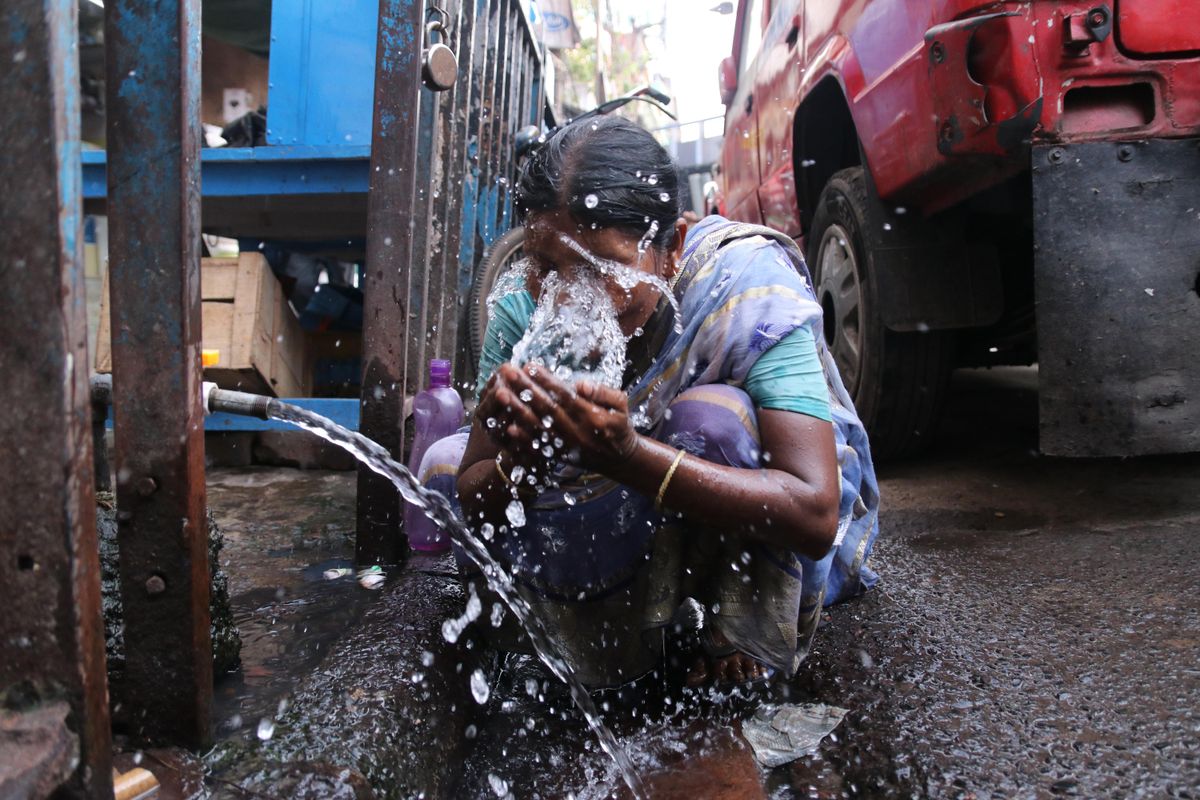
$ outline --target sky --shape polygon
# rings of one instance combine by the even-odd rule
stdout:
[[[653,67],[659,73],[670,78],[677,111],[681,123],[725,114],[720,102],[717,77],[720,60],[731,53],[734,14],[722,15],[709,10],[718,4],[718,0],[608,0],[615,21],[632,19],[642,25],[663,21],[662,29],[647,31],[649,40],[660,38],[654,34],[659,33],[662,39]]]
[[[718,69],[720,61],[732,51],[734,14],[722,15],[708,10],[717,4],[716,0],[662,0],[665,7],[665,44],[661,72],[670,76],[681,122],[724,115],[724,107],[720,101],[718,86]]]

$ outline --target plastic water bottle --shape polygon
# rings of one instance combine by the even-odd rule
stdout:
[[[464,418],[464,407],[458,392],[450,386],[451,363],[447,360],[434,359],[429,362],[429,386],[414,398],[413,411],[415,435],[408,468],[416,476],[423,457],[433,443],[456,432],[462,425]],[[428,551],[443,551],[450,547],[449,539],[425,514],[423,510],[411,504],[406,504],[404,511],[404,526],[410,546],[415,550]]]

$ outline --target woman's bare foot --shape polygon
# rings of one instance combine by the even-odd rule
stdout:
[[[701,653],[686,677],[686,684],[693,688],[711,684],[724,684],[753,682],[768,677],[768,669],[757,660],[740,652],[734,651],[725,655],[711,656],[706,653]],[[709,635],[713,646],[719,651],[729,646],[729,642],[716,629],[710,629]]]

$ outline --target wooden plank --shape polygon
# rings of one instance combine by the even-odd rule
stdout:
[[[256,317],[259,311],[260,288],[262,278],[258,261],[247,254],[239,257],[237,283],[231,332],[232,351],[229,366],[255,366],[256,330],[257,326]]]
[[[108,374],[112,373],[111,350],[111,317],[109,297],[109,270],[105,269],[103,276],[102,289],[96,347],[94,369],[96,373]]]
[[[238,365],[233,356],[234,349],[232,337],[234,310],[233,304],[222,302],[203,302],[202,310],[203,350],[217,350],[219,354],[218,362],[215,366],[222,368],[230,368]]]
[[[237,265],[236,260],[222,259],[203,259],[201,273],[201,292],[202,300],[207,301],[214,300],[232,302],[236,297],[237,275]]]

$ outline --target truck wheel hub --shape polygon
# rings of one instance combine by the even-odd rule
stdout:
[[[839,225],[833,224],[826,229],[818,250],[818,284],[816,288],[817,298],[823,309],[823,333],[847,389],[853,397],[857,389],[861,365],[861,286],[859,270],[850,235]]]

